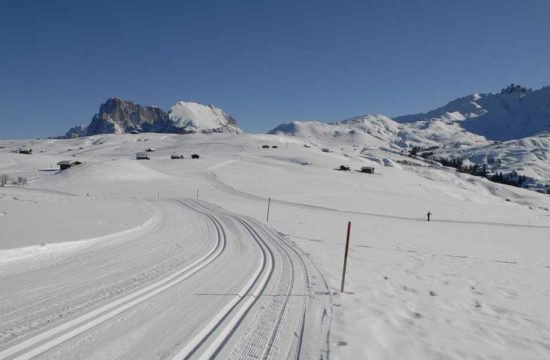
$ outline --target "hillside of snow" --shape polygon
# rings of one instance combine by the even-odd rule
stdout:
[[[459,158],[468,160],[474,163],[488,165],[489,169],[495,172],[503,172],[507,173],[515,171],[533,180],[532,185],[536,185],[541,186],[550,185],[550,134],[543,134],[538,136],[528,137],[517,140],[512,140],[501,142],[495,142],[485,146],[461,149],[443,148],[434,150],[434,155],[450,158]]]
[[[550,186],[550,147],[548,141],[549,133],[544,131],[550,124],[550,87],[535,91],[514,86],[503,90],[500,94],[476,94],[456,100],[443,107],[425,114],[411,115],[392,119],[380,114],[361,116],[333,123],[323,123],[315,121],[284,123],[268,133],[290,136],[315,145],[323,144],[331,149],[348,149],[355,152],[369,151],[375,149],[406,154],[414,147],[422,149],[434,158],[457,159],[481,166],[486,166],[490,173],[516,173],[529,179],[524,186],[547,190]],[[510,138],[513,140],[501,141],[489,140],[490,139]],[[533,132],[537,135],[523,137]]]

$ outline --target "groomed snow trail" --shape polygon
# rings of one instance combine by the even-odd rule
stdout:
[[[188,359],[233,358],[237,359],[328,358],[328,337],[331,309],[330,295],[324,281],[311,281],[322,276],[313,265],[278,233],[255,220],[226,212],[215,206],[191,200],[172,200],[153,203],[163,215],[158,224],[142,232],[108,244],[99,244],[83,253],[50,265],[48,286],[44,286],[44,272],[19,273],[14,277],[0,278],[0,285],[6,284],[7,292],[0,295],[0,304],[3,310],[0,316],[0,359],[124,359],[131,358]]]

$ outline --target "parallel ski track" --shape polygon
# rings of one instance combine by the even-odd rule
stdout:
[[[0,360],[9,359],[25,360],[33,358],[63,343],[88,330],[101,324],[127,310],[180,283],[211,263],[224,251],[226,244],[226,237],[224,229],[215,217],[208,214],[203,214],[214,224],[217,234],[217,239],[215,245],[209,252],[186,267],[146,287],[103,306],[90,312],[19,343],[0,352]]]
[[[232,216],[227,213],[227,216],[237,221],[243,225],[252,236],[260,248],[261,256],[261,260],[260,264],[249,281],[230,302],[219,311],[206,326],[201,329],[172,359],[175,360],[188,359],[195,356],[199,359],[210,359],[215,357],[238,327],[244,317],[264,291],[273,273],[274,259],[273,253],[257,233],[250,230],[248,226],[236,216]],[[210,212],[214,211],[202,203],[194,202]]]
[[[273,349],[276,338],[279,333],[283,319],[287,310],[289,300],[295,288],[295,264],[291,255],[284,246],[275,241],[271,241],[289,261],[290,265],[288,269],[284,268],[283,270],[288,270],[290,273],[290,281],[287,286],[285,295],[275,320],[272,330],[260,359],[269,359]],[[253,219],[241,217],[239,221],[252,232],[257,233],[250,224],[251,223],[261,228],[265,233],[270,235],[271,239],[281,240],[280,237],[268,228],[258,223]],[[299,358],[302,346],[305,321],[306,302],[304,300],[304,306],[302,310],[301,322],[299,331],[300,335],[294,352],[295,354],[294,358]],[[307,289],[308,278],[307,269],[304,263],[304,267],[306,282],[305,286]],[[303,262],[302,258],[299,256],[297,257]]]
[[[290,264],[289,268],[283,267],[283,279],[280,284],[284,286],[286,278],[290,275],[282,303],[277,310],[269,337],[264,338],[265,343],[260,359],[269,359],[281,328],[295,284],[295,264],[296,258],[300,260],[299,266],[303,268],[308,296],[311,297],[307,267],[303,258],[286,239],[270,228],[250,218],[220,211],[211,205],[196,201],[177,201],[182,205],[202,214],[214,225],[217,235],[216,244],[209,252],[188,266],[173,274],[144,288],[72,320],[26,340],[0,352],[0,360],[9,359],[25,360],[33,358],[89,330],[142,303],[156,295],[180,283],[212,262],[225,250],[227,238],[224,227],[219,218],[226,217],[242,225],[259,247],[261,255],[260,263],[249,280],[239,293],[216,314],[209,323],[198,332],[172,359],[176,360],[193,358],[204,359],[211,359],[217,356],[240,326],[243,320],[266,290],[274,274],[275,256],[274,251],[287,258]],[[298,339],[288,353],[289,358],[299,359],[301,357],[307,309],[307,300],[304,301],[301,311]],[[269,244],[265,236],[270,239]],[[260,232],[264,233],[263,238]]]
[[[205,359],[211,359],[216,357],[239,327],[245,317],[257,301],[264,293],[274,272],[275,255],[273,250],[263,238],[255,227],[259,228],[273,239],[281,239],[285,246],[279,244],[275,241],[270,242],[280,250],[282,255],[286,255],[290,263],[290,282],[285,293],[283,303],[279,310],[266,345],[263,350],[261,359],[268,359],[285,314],[290,297],[294,288],[295,269],[293,259],[290,254],[285,248],[287,246],[294,250],[287,242],[268,228],[247,217],[226,213],[224,215],[241,224],[258,244],[262,255],[261,264],[254,274],[250,282],[202,329],[197,334],[187,345],[174,356],[171,360],[179,360],[192,358]],[[299,332],[300,336],[293,356],[296,360],[300,357],[305,323],[306,304],[304,301]],[[196,203],[208,211],[218,213],[219,211],[203,203]],[[305,277],[309,279],[306,266],[299,254],[295,251],[295,255],[300,259],[306,272]]]
[[[294,264],[290,255],[283,247],[272,241],[272,243],[286,255],[290,264],[290,268],[283,267],[283,274],[285,271],[290,271],[290,281],[287,285],[287,287],[283,302],[275,319],[275,323],[272,327],[271,334],[267,340],[262,354],[260,359],[268,359],[273,347],[276,337],[279,332],[283,318],[287,309],[287,305],[295,285],[295,269]],[[267,233],[266,229],[262,226],[258,224],[252,219],[241,217],[236,217],[236,220],[240,222],[251,234],[261,239],[261,237],[256,229],[251,224],[262,228],[263,231]],[[283,280],[283,284],[285,284],[286,276]],[[295,353],[299,353],[300,346],[298,346],[298,351]]]

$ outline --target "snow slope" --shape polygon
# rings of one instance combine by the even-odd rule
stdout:
[[[523,138],[518,140],[511,140],[503,142],[495,142],[486,146],[462,149],[440,149],[435,151],[436,156],[440,156],[467,159],[475,163],[482,164],[488,164],[490,169],[496,172],[501,172],[508,173],[514,171],[526,176],[530,179],[529,184],[535,187],[543,187],[550,184],[550,134],[543,134],[536,136]]]
[[[54,238],[81,216],[95,224],[61,240],[67,250],[51,248],[46,256],[31,256],[8,262],[10,252],[0,266],[0,359],[11,359],[28,354],[46,358],[175,358],[217,354],[218,358],[389,359],[545,359],[550,357],[550,318],[548,282],[550,274],[550,196],[494,183],[401,155],[397,139],[393,148],[384,147],[382,139],[396,137],[394,123],[385,119],[369,119],[379,128],[359,131],[362,121],[299,130],[312,136],[203,134],[181,136],[169,134],[107,135],[68,140],[34,140],[32,157],[9,152],[30,141],[0,141],[0,173],[28,176],[29,186],[0,188],[0,226],[4,218],[21,227],[28,227],[21,250],[40,236]],[[352,222],[350,255],[344,293],[339,292],[346,222]],[[80,159],[84,164],[64,172],[43,171],[64,158]],[[37,227],[29,226],[34,215],[49,208],[52,216]],[[149,161],[135,161],[134,154],[148,147],[155,148]],[[546,146],[543,137],[519,142],[514,146]],[[20,202],[16,217],[12,191],[36,202]],[[333,133],[355,127],[357,135],[344,134],[341,142]],[[103,221],[136,220],[118,229]],[[358,171],[363,164],[375,167],[375,175],[363,174]],[[371,142],[372,147],[347,142],[349,137]],[[106,213],[94,212],[83,204],[94,203]],[[173,152],[184,154],[186,159],[170,160]],[[336,171],[345,162],[352,171]],[[200,153],[200,160],[188,159],[191,153]],[[428,210],[433,214],[431,222],[424,220]],[[271,204],[267,224],[268,198]]]
[[[529,178],[528,185],[537,188],[545,188],[550,185],[550,166],[548,160],[550,156],[549,135],[545,134],[514,140],[501,142],[489,141],[483,137],[464,130],[456,120],[433,119],[408,123],[399,123],[381,115],[368,115],[330,124],[313,121],[303,122],[293,122],[281,125],[269,132],[273,134],[288,135],[307,143],[316,145],[323,144],[332,149],[345,149],[349,152],[370,152],[378,149],[407,154],[414,145],[429,150],[433,156],[454,159],[458,158],[479,164],[486,164],[491,171],[507,173],[514,171]]]

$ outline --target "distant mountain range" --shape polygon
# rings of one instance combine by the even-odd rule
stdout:
[[[499,93],[473,94],[454,100],[443,106],[425,113],[399,116],[392,119],[380,114],[365,115],[330,124],[295,122],[283,124],[268,132],[297,135],[308,128],[312,131],[337,131],[340,135],[347,130],[367,134],[373,139],[403,146],[409,143],[422,144],[426,143],[476,145],[489,140],[504,141],[532,136],[550,131],[550,86],[534,91],[512,83]],[[199,103],[179,101],[166,112],[155,106],[143,106],[114,96],[101,105],[98,113],[93,116],[91,123],[87,126],[78,126],[70,129],[64,137],[69,138],[102,134],[122,134],[134,132],[189,133],[242,133],[234,118],[213,105],[204,105]]]
[[[402,145],[409,143],[428,143],[433,142],[441,144],[458,143],[465,145],[475,145],[488,140],[501,141],[519,139],[544,133],[550,132],[550,86],[535,91],[516,85],[512,84],[497,94],[474,94],[460,98],[434,110],[424,113],[400,116],[392,119],[379,114],[366,115],[330,124],[320,125],[317,130],[325,132],[331,129],[341,135],[347,129],[337,129],[337,127],[350,128],[346,131],[359,131],[380,138],[383,132],[383,140]],[[306,122],[291,122],[279,126],[269,132],[273,134],[287,133],[291,135],[297,135],[314,124]]]
[[[401,116],[392,119],[380,114],[365,115],[333,123],[323,123],[315,121],[302,122],[298,121],[282,124],[270,131],[270,134],[286,135],[300,138],[309,143],[338,148],[345,145],[351,145],[359,149],[361,153],[367,154],[372,150],[377,149],[406,154],[413,148],[424,149],[423,153],[433,158],[460,159],[474,164],[487,165],[489,170],[495,172],[516,172],[527,176],[529,180],[525,185],[550,186],[550,86],[535,91],[513,84],[496,94],[475,94],[460,98],[427,113]]]
[[[79,126],[71,128],[63,137],[71,138],[101,134],[122,134],[140,132],[151,132],[184,134],[191,133],[242,133],[235,119],[218,108],[212,105],[204,105],[199,103],[178,101],[167,113],[155,106],[144,106],[128,101],[113,97],[101,105],[98,113],[93,116],[91,123],[87,126]]]
[[[458,124],[465,130],[485,137],[490,140],[507,140],[518,139],[550,131],[550,85],[535,91],[516,85],[512,84],[497,94],[473,94],[453,101],[441,107],[425,113],[401,116],[393,119],[400,123],[427,122],[439,121],[449,124]]]

